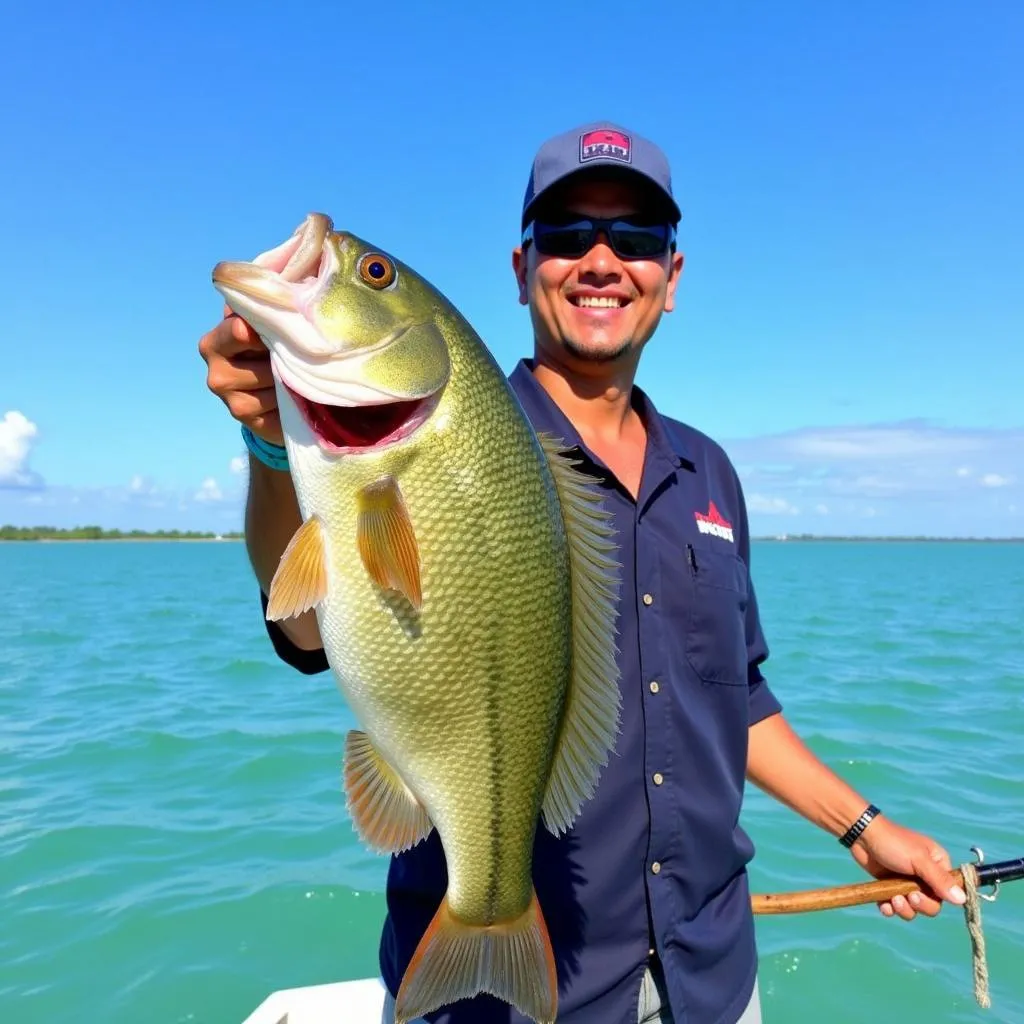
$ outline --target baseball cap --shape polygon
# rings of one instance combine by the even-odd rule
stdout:
[[[626,175],[637,175],[654,188],[668,206],[674,223],[678,223],[682,214],[672,194],[670,167],[667,158],[661,149],[652,142],[621,126],[607,121],[600,121],[580,126],[551,138],[542,144],[534,159],[523,200],[522,227],[527,224],[540,198],[553,187],[573,175],[595,169],[609,170]]]

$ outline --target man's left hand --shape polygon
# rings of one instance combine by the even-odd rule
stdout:
[[[888,917],[897,916],[907,921],[913,920],[919,913],[932,918],[938,914],[944,900],[962,906],[966,898],[951,870],[951,860],[946,850],[928,836],[909,830],[879,815],[874,819],[851,848],[851,854],[861,867],[878,879],[890,878],[895,875],[915,877],[923,883],[920,890],[878,904],[882,914]]]

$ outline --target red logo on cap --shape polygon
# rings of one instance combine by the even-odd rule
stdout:
[[[580,161],[584,162],[599,158],[619,160],[626,163],[631,162],[631,141],[629,136],[619,131],[607,129],[597,129],[583,134],[580,138]]]

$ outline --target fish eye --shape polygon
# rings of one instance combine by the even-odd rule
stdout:
[[[390,286],[397,277],[397,270],[393,262],[385,255],[378,253],[368,253],[361,257],[358,263],[358,272],[365,283],[376,289],[384,289]]]

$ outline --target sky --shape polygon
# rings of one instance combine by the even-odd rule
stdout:
[[[277,4],[75,5],[60,0],[7,13],[0,37],[0,205],[3,320],[0,324],[0,523],[226,530],[240,528],[245,481],[239,427],[208,388],[197,341],[221,316],[209,271],[221,259],[248,259],[282,240],[314,209],[418,269],[462,310],[507,372],[532,348],[527,311],[518,304],[510,257],[530,162],[546,136],[605,117],[658,142],[668,155],[683,216],[679,240],[686,259],[677,302],[644,353],[638,381],[661,411],[706,432],[725,447],[741,474],[754,533],[1024,536],[1024,7],[1007,1],[826,4],[807,2],[632,5],[570,2],[544,7],[543,19],[523,5]]]

